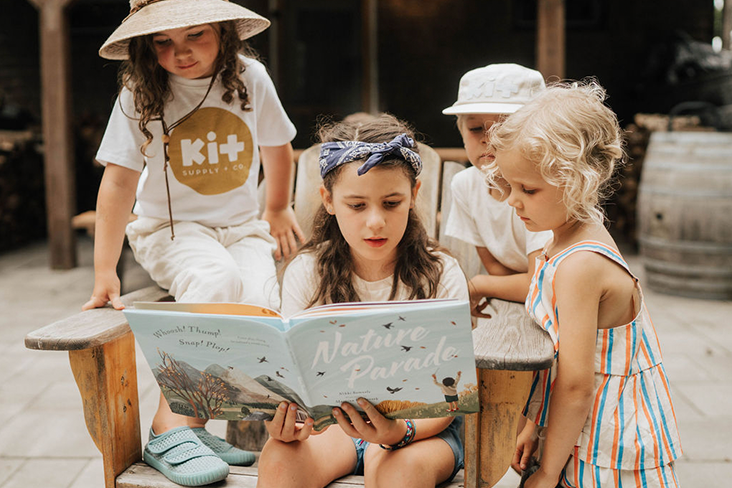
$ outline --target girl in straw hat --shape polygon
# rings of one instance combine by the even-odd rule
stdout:
[[[292,253],[303,234],[289,205],[289,189],[292,176],[292,140],[297,132],[284,110],[263,64],[244,54],[244,40],[268,28],[269,20],[227,0],[131,0],[131,12],[99,50],[102,58],[123,60],[120,77],[121,89],[96,158],[106,167],[98,195],[95,249],[95,282],[92,296],[83,309],[105,306],[107,302],[121,310],[120,285],[115,269],[126,233],[136,259],[155,281],[180,302],[246,302],[279,309],[279,291],[274,260]],[[229,464],[252,464],[254,455],[235,448],[204,430],[205,420],[174,414],[161,395],[144,454],[145,461],[176,483],[193,486],[211,483],[227,477]],[[266,203],[262,218],[258,218],[257,187],[261,152],[266,181]],[[126,224],[135,199],[134,212],[139,218]]]

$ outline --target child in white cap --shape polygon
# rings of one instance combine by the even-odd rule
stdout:
[[[468,72],[461,78],[457,102],[443,110],[444,114],[457,115],[457,124],[470,162],[473,166],[455,175],[451,184],[452,204],[446,225],[446,234],[476,246],[478,254],[488,274],[475,275],[470,281],[471,297],[474,315],[481,317],[487,302],[484,298],[494,298],[523,302],[528,292],[534,259],[551,236],[549,232],[530,232],[499,191],[489,189],[480,168],[491,160],[486,132],[493,124],[517,110],[546,87],[540,72],[515,64],[492,64]]]
[[[97,203],[94,291],[84,310],[108,304],[121,310],[120,283],[115,271],[126,232],[136,259],[155,281],[180,302],[245,302],[278,309],[279,293],[274,258],[296,251],[296,237],[304,239],[289,202],[293,155],[290,142],[297,132],[280,103],[273,83],[262,64],[246,54],[244,40],[268,28],[270,21],[235,3],[223,0],[130,0],[131,11],[100,49],[101,57],[123,61],[120,74],[121,88],[96,158],[105,166]],[[222,480],[229,472],[228,464],[253,464],[255,455],[235,448],[204,430],[205,420],[174,414],[162,395],[143,454],[144,460],[177,484],[196,486]],[[266,180],[266,206],[260,220],[257,197],[260,153]],[[132,205],[138,219],[127,225]]]

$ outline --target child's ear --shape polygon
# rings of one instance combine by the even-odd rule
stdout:
[[[418,179],[413,189],[412,190],[412,198],[410,204],[410,208],[414,208],[415,205],[418,192],[421,186],[421,181]]]
[[[327,212],[331,215],[335,215],[332,199],[332,195],[322,184],[319,189],[322,203]]]

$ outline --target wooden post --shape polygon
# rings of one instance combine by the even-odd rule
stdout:
[[[503,477],[510,465],[516,446],[516,433],[521,411],[527,399],[533,374],[531,371],[515,371],[478,369],[480,412],[466,416],[465,439],[465,488],[491,488]]]
[[[71,115],[72,109],[69,72],[70,68],[68,14],[68,7],[75,0],[29,0],[39,11],[39,22],[41,58],[42,117],[44,148],[46,200],[51,267],[55,269],[68,269],[76,266],[76,256],[75,237],[71,224],[71,220],[75,212],[75,191],[73,161],[73,145],[71,133]]]
[[[732,0],[724,0],[722,12],[722,31],[721,35],[722,41],[722,46],[724,50],[732,50],[732,40],[730,37],[730,33],[732,30]]]
[[[69,351],[70,364],[83,401],[84,415],[88,430],[103,458],[105,488],[116,488],[115,478],[131,465],[141,460],[142,455],[134,337],[131,331],[120,338],[102,345],[86,349]]]
[[[554,77],[561,79],[565,78],[565,0],[538,0],[536,60],[537,69],[543,74],[545,78]]]
[[[378,82],[378,61],[377,38],[378,31],[377,20],[378,15],[377,4],[377,0],[362,0],[362,31],[361,35],[362,45],[362,67],[363,71],[362,80],[362,111],[375,114],[379,111]]]

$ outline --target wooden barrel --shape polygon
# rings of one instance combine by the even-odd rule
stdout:
[[[642,170],[638,196],[637,216],[639,245],[649,288],[663,293],[707,299],[732,299],[732,133],[710,132],[655,132],[651,136]]]

